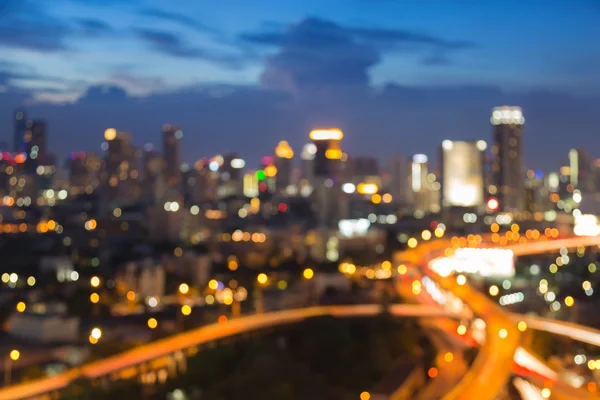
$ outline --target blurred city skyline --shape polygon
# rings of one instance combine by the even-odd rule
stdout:
[[[427,154],[437,159],[438,146],[443,139],[492,139],[489,118],[493,107],[505,104],[522,106],[527,123],[524,132],[526,168],[553,170],[566,161],[568,148],[596,146],[595,111],[600,105],[600,83],[595,77],[600,57],[591,51],[599,8],[593,1],[504,3],[428,2],[401,1],[297,2],[274,6],[272,1],[214,3],[208,6],[185,0],[166,7],[163,2],[147,0],[111,1],[58,0],[51,4],[31,0],[1,4],[4,16],[0,26],[0,96],[2,141],[11,142],[13,110],[24,105],[32,116],[48,120],[49,149],[60,156],[72,151],[100,150],[104,128],[111,127],[132,132],[135,144],[160,143],[162,123],[180,124],[184,132],[183,159],[188,162],[227,151],[239,151],[253,166],[283,138],[296,149],[307,142],[310,129],[321,126],[338,126],[345,131],[344,150],[353,155]]]

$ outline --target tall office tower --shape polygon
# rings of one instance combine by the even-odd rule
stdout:
[[[492,113],[491,122],[494,127],[493,136],[494,143],[492,147],[494,184],[496,185],[500,211],[518,213],[524,210],[525,203],[524,190],[523,147],[522,133],[525,120],[520,107],[504,106],[494,108]]]
[[[67,166],[69,170],[69,190],[72,195],[75,195],[85,193],[86,188],[90,183],[88,169],[86,163],[86,152],[71,152],[67,158]]]
[[[340,203],[342,198],[341,193],[341,161],[343,154],[340,145],[343,134],[340,129],[334,128],[332,129],[319,129],[311,131],[309,136],[314,146],[316,151],[314,155],[314,176],[315,174],[313,189],[316,201],[316,207],[319,213],[319,224],[322,226],[337,226],[341,210]]]
[[[143,146],[142,155],[142,189],[143,197],[148,201],[152,203],[164,200],[164,178],[163,174],[164,170],[164,160],[156,151],[151,143],[148,143]]]
[[[411,187],[411,164],[407,158],[399,154],[395,154],[389,158],[387,167],[390,177],[389,187],[394,203],[404,206],[408,206],[413,203],[413,199]]]
[[[359,156],[360,157],[349,158],[348,163],[349,171],[348,175],[351,180],[359,182],[365,180],[369,180],[371,181],[373,177],[380,177],[380,172],[377,158],[373,157]]]
[[[224,153],[222,156],[223,161],[219,168],[220,178],[221,182],[242,182],[242,169],[245,165],[245,161],[242,160],[237,153],[230,152],[228,153]]]
[[[26,111],[21,109],[17,109],[14,114],[14,124],[13,147],[12,149],[14,153],[24,152],[24,142],[23,142],[27,128],[27,118]]]
[[[47,133],[45,121],[27,121],[25,134],[23,138],[23,143],[22,148],[27,157],[25,164],[26,173],[34,174],[38,166],[41,165],[51,164],[51,160],[48,160],[47,149]]]
[[[108,144],[106,159],[106,167],[104,181],[105,193],[111,201],[117,198],[126,201],[133,201],[137,197],[136,193],[139,188],[137,184],[138,173],[137,166],[137,162],[130,132],[117,132],[114,128],[110,128],[105,131],[105,138]]]
[[[484,205],[484,194],[483,153],[487,147],[486,142],[482,140],[478,141],[456,141],[444,140],[441,145],[441,161],[442,171],[441,175],[442,203],[443,207],[477,207]]]
[[[411,184],[412,194],[414,201],[414,206],[415,210],[426,211],[429,209],[428,182],[427,178],[428,176],[428,157],[424,154],[415,154],[412,159],[411,168]]]
[[[277,169],[277,173],[275,179],[275,186],[277,192],[284,192],[291,183],[292,173],[292,161],[294,153],[291,147],[287,141],[280,141],[275,149],[275,159],[274,164]]]
[[[315,170],[315,155],[317,151],[316,145],[312,143],[308,143],[304,145],[301,153],[302,165],[301,172],[302,170],[302,179],[306,180],[309,183],[314,186]]]
[[[165,178],[168,185],[172,187],[178,187],[181,182],[181,172],[180,170],[181,158],[180,154],[181,150],[181,140],[184,134],[178,126],[174,125],[165,124],[162,129],[163,137],[163,155],[165,162]]]
[[[335,128],[330,129],[318,129],[311,131],[309,136],[316,148],[316,152],[314,155],[314,167],[315,177],[335,180],[339,176],[341,160],[343,155],[340,144],[343,137],[342,130]]]
[[[592,166],[592,162],[585,149],[571,149],[568,156],[569,160],[569,173],[570,171],[569,181],[573,188],[578,188],[588,192],[595,192],[594,176]]]

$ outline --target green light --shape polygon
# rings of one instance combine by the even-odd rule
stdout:
[[[266,175],[264,171],[263,170],[259,170],[256,172],[256,176],[258,180],[264,180],[266,179]]]

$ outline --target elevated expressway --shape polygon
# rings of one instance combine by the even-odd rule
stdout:
[[[444,289],[450,292],[468,306],[474,315],[482,319],[486,324],[486,339],[470,369],[459,384],[445,396],[443,400],[463,399],[494,400],[515,370],[513,361],[528,359],[528,364],[536,364],[536,360],[520,346],[520,332],[515,325],[522,320],[531,328],[542,330],[580,340],[593,344],[600,343],[600,337],[596,337],[596,331],[587,327],[536,317],[507,314],[494,302],[465,283],[459,283],[453,275],[446,277],[439,275],[429,268],[429,263],[434,259],[448,255],[447,250],[454,247],[450,240],[437,240],[397,254],[394,263],[410,263],[421,268],[422,272]],[[538,254],[561,249],[600,245],[600,237],[577,237],[562,237],[550,240],[546,238],[537,241],[502,247],[513,251],[514,256]],[[554,381],[552,395],[558,399],[593,399],[598,398],[587,391],[575,389],[557,380],[546,366],[541,365],[537,360],[538,370],[546,379],[537,377],[533,379],[545,385],[550,381]],[[486,241],[481,247],[501,247]]]
[[[126,379],[134,377],[142,370],[163,365],[171,359],[183,356],[183,352],[197,351],[199,345],[260,329],[298,322],[308,318],[324,316],[350,317],[376,315],[383,311],[380,305],[314,307],[282,311],[245,317],[202,327],[153,342],[105,359],[85,364],[52,377],[48,377],[0,389],[0,400],[45,400],[54,398],[56,393],[78,379],[94,379],[107,378]],[[526,321],[529,326],[581,340],[585,338],[588,343],[600,344],[600,339],[596,338],[597,332],[585,327],[539,318],[511,315],[505,312],[494,302],[467,284],[459,284],[454,277],[442,277],[427,268],[429,261],[444,254],[445,250],[452,246],[447,239],[423,243],[415,249],[399,253],[395,258],[394,262],[409,262],[422,268],[424,273],[441,287],[452,293],[466,304],[470,312],[486,322],[486,339],[471,367],[458,385],[445,396],[444,400],[462,399],[493,400],[505,385],[512,373],[513,361],[520,345],[520,333],[516,326],[517,320]],[[528,243],[509,248],[517,255],[541,253],[566,247],[570,248],[600,244],[600,237],[574,237]],[[437,306],[415,305],[392,305],[389,311],[397,316],[465,318],[465,315],[446,311]],[[553,395],[560,399],[570,399],[576,397],[580,400],[595,398],[587,391],[577,391],[576,396],[566,395],[562,396],[553,388]]]
[[[88,363],[55,376],[15,385],[0,390],[0,400],[51,399],[53,394],[64,388],[77,379],[96,379],[107,377],[127,379],[134,376],[146,367],[161,367],[167,365],[170,357],[177,357],[179,353],[191,349],[197,351],[197,347],[210,342],[261,329],[298,322],[310,318],[324,316],[347,317],[373,316],[382,313],[383,307],[377,304],[366,305],[315,307],[282,311],[244,317],[223,323],[212,324],[168,337],[98,361]],[[450,318],[459,319],[465,318],[464,314],[451,313],[436,306],[418,305],[393,305],[388,308],[390,313],[397,316],[412,317]]]

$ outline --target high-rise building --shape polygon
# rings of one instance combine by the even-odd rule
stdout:
[[[25,135],[23,139],[23,150],[27,157],[25,164],[26,172],[33,174],[39,165],[50,164],[50,160],[47,160],[47,133],[45,121],[36,120],[38,121],[27,121]]]
[[[174,125],[165,124],[162,129],[163,137],[163,155],[165,162],[165,178],[168,185],[176,187],[181,183],[181,172],[180,170],[181,158],[180,154],[181,150],[181,140],[184,134],[178,126]]]
[[[303,147],[301,154],[302,164],[301,171],[302,171],[301,175],[303,179],[310,183],[310,185],[314,185],[315,171],[315,155],[317,151],[317,148],[314,143],[306,143]]]
[[[156,151],[151,143],[148,143],[143,146],[142,155],[142,190],[144,198],[148,201],[153,202],[164,200],[164,179],[163,175],[164,167],[164,160]]]
[[[23,142],[27,128],[27,116],[25,110],[20,109],[14,112],[14,125],[13,148],[13,152],[18,153],[25,151]]]
[[[67,160],[69,171],[69,187],[72,194],[84,193],[89,183],[89,176],[86,161],[86,152],[74,152],[69,154]]]
[[[411,186],[415,209],[418,210],[424,211],[429,209],[428,182],[427,178],[428,176],[428,157],[424,154],[415,154],[412,159],[411,170]]]
[[[362,181],[367,180],[372,177],[376,177],[380,175],[379,165],[377,158],[373,157],[361,156],[349,158],[348,162],[349,166],[348,176],[354,181],[358,182]]]
[[[523,211],[525,206],[523,152],[523,140],[522,136],[524,120],[522,108],[511,106],[494,107],[490,123],[494,126],[492,151],[493,163],[492,170],[494,178],[494,183],[497,189],[497,196],[499,203],[499,210],[505,212],[513,212],[517,213]]]
[[[105,194],[111,199],[118,197],[124,200],[135,200],[140,193],[138,193],[139,186],[137,180],[139,174],[135,150],[132,144],[132,138],[130,133],[126,132],[117,131],[113,128],[110,128],[105,131],[105,138],[108,144],[105,168],[105,175],[103,180],[105,188]]]
[[[396,203],[405,206],[412,204],[413,200],[412,191],[410,190],[411,184],[411,164],[405,156],[398,154],[396,154],[391,156],[388,162],[388,170],[390,177],[389,188],[393,198]]]
[[[487,148],[486,142],[482,140],[478,141],[458,141],[444,140],[441,145],[441,170],[442,205],[446,207],[458,206],[459,207],[475,207],[484,205],[483,151]]]
[[[341,165],[341,161],[343,154],[340,144],[343,137],[342,130],[335,128],[330,129],[317,129],[310,132],[310,138],[317,149],[314,155],[314,170],[316,178],[334,178],[338,177]]]
[[[311,131],[309,136],[313,143],[315,151],[313,163],[314,173],[314,181],[313,190],[318,211],[319,224],[322,226],[336,226],[340,218],[341,209],[340,204],[342,197],[340,196],[342,163],[343,153],[340,145],[343,134],[341,130],[336,128],[330,129],[318,129]]]
[[[277,173],[275,179],[275,186],[277,191],[285,191],[287,187],[291,184],[292,168],[292,161],[294,153],[291,147],[287,141],[280,141],[275,149],[275,157],[274,164],[277,169]]]
[[[575,188],[579,188],[587,192],[591,192],[595,191],[593,168],[593,163],[585,149],[571,149],[568,154],[569,162],[569,170],[570,174],[569,179],[569,183]]]

